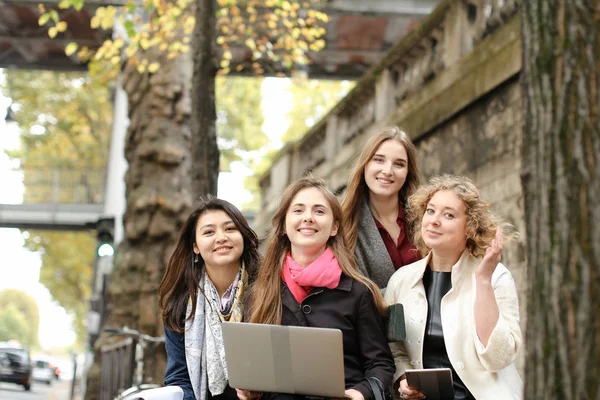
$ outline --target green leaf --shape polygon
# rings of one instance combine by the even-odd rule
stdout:
[[[38,25],[41,26],[45,25],[49,20],[50,18],[50,14],[48,13],[41,15],[39,19],[38,20]]]
[[[59,8],[62,9],[68,9],[71,5],[71,4],[70,0],[61,0],[58,5]]]
[[[70,0],[73,7],[78,11],[79,11],[83,8],[84,2],[84,0]]]
[[[134,23],[131,21],[127,21],[124,23],[124,27],[126,31],[129,38],[133,38],[136,34],[135,27]]]
[[[50,10],[49,14],[51,19],[56,23],[60,22],[59,21],[59,15],[57,11],[55,10]]]

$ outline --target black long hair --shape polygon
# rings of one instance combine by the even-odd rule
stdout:
[[[193,250],[196,234],[197,224],[201,215],[208,211],[215,210],[221,210],[229,216],[242,235],[244,247],[241,258],[244,262],[250,284],[254,281],[261,258],[258,249],[258,239],[256,234],[250,227],[246,219],[235,206],[224,200],[211,196],[200,198],[197,205],[188,217],[179,233],[176,246],[169,260],[166,271],[162,279],[158,290],[162,319],[166,328],[176,332],[183,333],[185,326],[185,318],[188,302],[191,298],[192,308],[189,318],[193,318],[195,313],[199,283],[204,265],[204,261],[199,254],[199,263],[194,266],[194,259],[196,255]]]

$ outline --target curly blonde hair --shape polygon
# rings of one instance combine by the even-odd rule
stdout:
[[[501,228],[505,243],[519,236],[512,225],[506,222],[492,211],[490,204],[481,199],[479,191],[469,178],[462,176],[446,174],[432,177],[427,184],[420,187],[409,197],[407,204],[407,219],[413,227],[413,242],[423,256],[431,249],[424,243],[421,233],[422,219],[428,204],[432,197],[439,191],[451,191],[464,203],[466,216],[468,237],[466,246],[474,256],[482,256],[490,245],[495,236],[497,228]]]

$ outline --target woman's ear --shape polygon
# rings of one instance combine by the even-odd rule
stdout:
[[[193,251],[197,256],[200,252],[195,242],[193,245]]]
[[[330,237],[336,236],[339,228],[339,224],[338,222],[334,222],[330,235]]]

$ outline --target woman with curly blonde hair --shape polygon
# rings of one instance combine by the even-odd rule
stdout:
[[[349,181],[345,197],[342,203],[343,221],[349,247],[355,254],[358,266],[361,272],[376,283],[381,288],[385,288],[392,274],[399,268],[421,258],[412,242],[405,216],[406,199],[419,187],[420,176],[416,162],[416,150],[408,135],[395,125],[383,129],[368,140],[360,154],[358,161]]]
[[[427,254],[424,258],[397,271],[390,280],[384,297],[389,303],[411,304],[406,309],[406,340],[390,344],[396,365],[395,383],[402,399],[422,399],[424,394],[408,386],[404,373],[409,369],[450,368],[453,376],[454,399],[522,399],[522,383],[513,363],[522,344],[517,293],[511,273],[500,261],[503,244],[516,236],[511,225],[504,222],[492,212],[490,205],[482,200],[476,187],[469,179],[460,176],[444,175],[431,178],[429,184],[418,189],[408,200],[408,219],[414,226],[414,243],[423,254]]]

